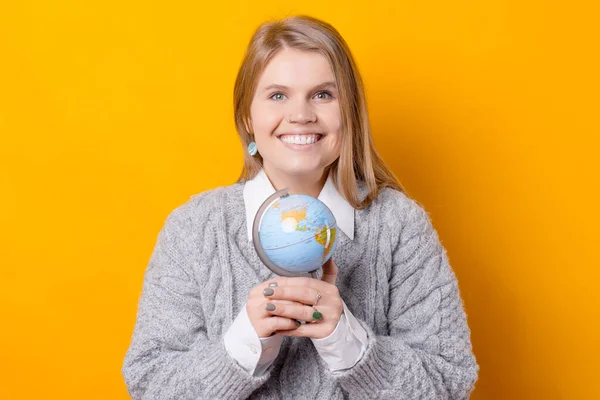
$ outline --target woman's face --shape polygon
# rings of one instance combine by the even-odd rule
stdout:
[[[258,150],[262,157],[265,170],[283,177],[302,176],[310,177],[321,176],[325,168],[339,157],[341,145],[341,120],[337,89],[334,76],[327,59],[319,53],[288,49],[284,49],[275,55],[268,64],[259,79],[256,91],[251,104],[251,127]]]

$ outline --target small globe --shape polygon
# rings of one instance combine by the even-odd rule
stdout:
[[[254,245],[263,263],[279,275],[296,276],[315,271],[331,258],[336,244],[337,228],[336,221],[330,209],[322,202],[316,198],[301,194],[289,194],[285,188],[269,197],[260,208],[254,222]]]

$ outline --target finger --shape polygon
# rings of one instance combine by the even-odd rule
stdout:
[[[309,305],[313,305],[317,299],[318,290],[310,287],[302,286],[284,286],[282,287],[277,287],[269,288],[269,290],[264,292],[265,298],[270,299],[286,300],[298,302]]]
[[[283,304],[294,305],[304,305],[298,302],[286,300],[282,300],[268,299],[263,298],[259,301],[247,302],[246,308],[248,315],[251,320],[257,320],[271,317],[272,315],[267,309],[267,303],[274,303],[275,305],[280,302]]]
[[[276,307],[291,306],[306,306],[302,303],[298,302],[289,300],[271,299],[267,298],[262,301],[258,307],[260,311],[260,318],[265,318],[269,317],[273,315],[269,310],[268,304],[272,304]]]
[[[330,258],[323,266],[323,274],[321,279],[324,281],[333,285],[335,285],[338,272],[338,270],[337,266],[333,260],[333,258]]]
[[[250,292],[250,297],[258,297],[263,295],[263,291],[268,288],[275,287],[282,284],[281,279],[280,281],[277,277],[270,280],[263,282],[260,284],[253,287]]]
[[[326,292],[330,286],[328,283],[322,280],[308,277],[279,277],[264,283],[277,283],[276,287],[291,286],[311,287],[322,292]],[[265,285],[265,288],[272,287]]]
[[[304,304],[299,302],[290,300],[274,299],[266,299],[266,302],[270,302],[276,304],[276,305],[278,304],[297,305],[304,305]]]
[[[316,327],[314,325],[316,324],[304,324],[306,325],[301,325],[297,327],[297,328],[290,331],[284,330],[286,331],[276,331],[276,333],[279,333],[286,336],[303,337],[312,337],[315,333],[314,331]]]
[[[293,304],[283,304],[267,303],[266,309],[270,314],[291,319],[309,322],[314,320],[313,315],[315,311],[313,308],[305,305]]]
[[[300,325],[300,323],[288,318],[277,316],[272,316],[261,321],[261,324],[264,330],[270,332],[283,331],[287,331],[295,329]]]
[[[298,326],[296,329],[290,330],[278,331],[274,332],[286,336],[315,338],[316,339],[323,338],[329,336],[330,328],[324,325],[316,323],[317,324],[307,324]]]

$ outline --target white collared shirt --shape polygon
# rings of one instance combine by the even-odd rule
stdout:
[[[245,304],[224,336],[225,346],[228,352],[242,367],[255,376],[262,375],[277,357],[284,335],[278,334],[265,338],[259,338],[250,321]],[[329,336],[319,339],[311,339],[318,353],[332,372],[353,367],[362,358],[367,344],[367,334],[342,300],[344,311],[335,329]],[[333,183],[330,174],[318,198],[333,212],[338,228],[352,241],[354,237],[354,209],[339,193]],[[255,216],[262,204],[275,190],[264,170],[261,170],[255,178],[246,182],[244,188],[244,198],[246,213],[248,240],[252,241],[252,224]]]

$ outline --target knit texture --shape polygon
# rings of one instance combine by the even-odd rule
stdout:
[[[242,182],[201,192],[171,212],[160,231],[145,273],[132,340],[121,371],[132,399],[162,400],[209,399],[467,399],[474,388],[479,370],[470,341],[470,331],[455,275],[427,212],[415,201],[399,191],[385,188],[368,208],[355,211],[355,238],[351,241],[341,230],[333,257],[339,269],[337,284],[341,296],[351,311],[368,333],[369,340],[365,354],[355,367],[331,373],[316,351],[309,338],[284,337],[279,355],[263,376],[256,377],[243,370],[227,352],[223,344],[223,335],[246,302],[251,288],[275,276],[260,260],[247,236]],[[361,197],[366,195],[366,187],[360,184]]]

